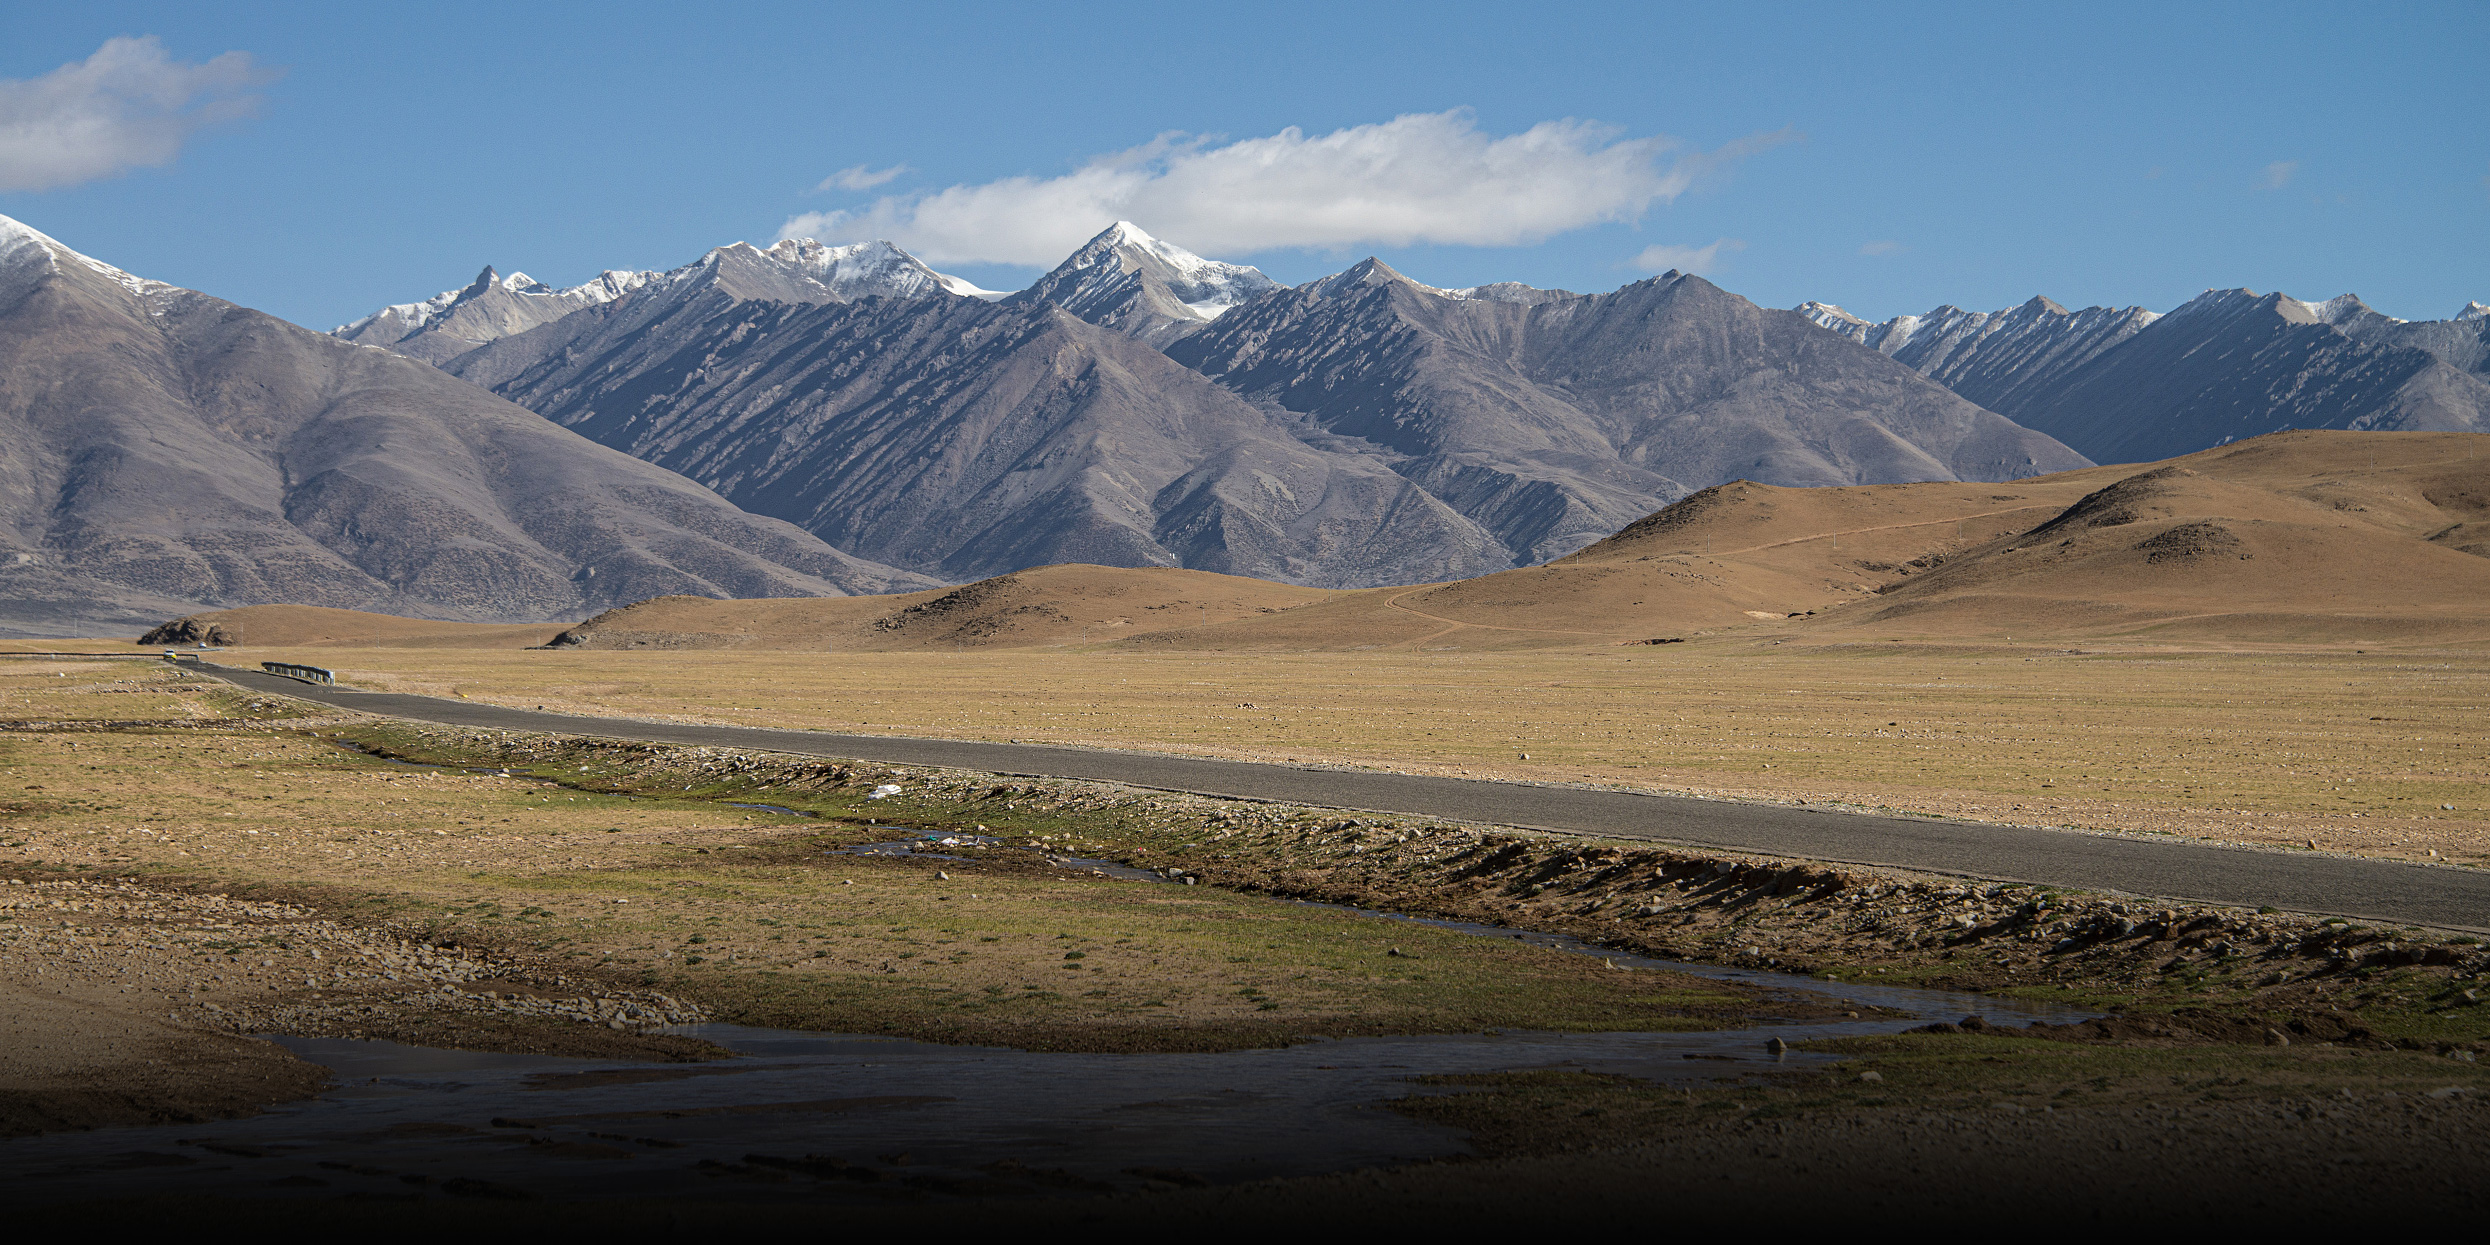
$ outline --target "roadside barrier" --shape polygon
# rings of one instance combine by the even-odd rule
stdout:
[[[263,670],[271,674],[323,685],[333,685],[335,681],[333,672],[327,669],[312,666],[277,662],[262,662]]]

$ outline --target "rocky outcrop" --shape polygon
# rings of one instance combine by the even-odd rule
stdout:
[[[138,643],[143,646],[178,646],[221,647],[238,646],[244,642],[242,630],[237,626],[193,616],[186,616],[159,625],[140,636]]]

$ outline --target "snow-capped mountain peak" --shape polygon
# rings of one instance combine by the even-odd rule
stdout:
[[[1204,321],[1213,320],[1244,299],[1279,286],[1254,267],[1207,259],[1155,237],[1130,221],[1118,221],[1090,241],[1067,263],[1088,268],[1113,255],[1126,273],[1146,272],[1162,281],[1179,302]]]
[[[870,296],[921,298],[943,293],[991,300],[1000,296],[933,270],[896,245],[880,240],[833,247],[812,239],[788,239],[764,249],[742,241],[710,249],[693,262],[671,270],[609,270],[577,286],[558,289],[518,271],[503,277],[488,265],[471,284],[413,303],[392,305],[332,331],[336,336],[441,363],[465,350],[548,323],[585,308],[613,302],[641,292],[715,290],[731,297],[814,303],[851,301]]]
[[[1399,284],[1441,296],[1445,291],[1413,281],[1376,257],[1370,257],[1340,272],[1304,283],[1297,288],[1318,297],[1328,298],[1363,288]]]
[[[1523,283],[1507,281],[1460,288],[1441,288],[1414,281],[1373,256],[1341,272],[1301,284],[1297,289],[1325,299],[1358,288],[1396,284],[1449,300],[1534,305],[1579,297],[1571,291],[1533,287]]]
[[[1155,237],[1128,221],[1118,221],[1092,238],[1038,282],[1011,297],[1016,301],[1056,305],[1076,316],[1163,345],[1214,320],[1239,303],[1279,286],[1254,267],[1207,259]]]
[[[2490,319],[2490,306],[2477,301],[2469,301],[2454,319],[2460,321]]]
[[[400,341],[469,305],[510,300],[528,309],[521,317],[533,323],[543,323],[577,309],[614,300],[649,283],[662,274],[651,271],[608,270],[592,280],[567,289],[558,289],[518,271],[503,277],[489,264],[466,286],[438,294],[419,302],[392,305],[332,330],[333,335],[374,345],[386,345]],[[510,307],[496,306],[494,320],[507,320]]]
[[[762,252],[773,259],[809,275],[845,301],[870,296],[917,298],[939,289],[959,296],[992,299],[1000,296],[963,280],[936,272],[907,251],[884,239],[831,247],[811,238],[782,240]]]
[[[2276,295],[2279,302],[2288,304],[2317,322],[2338,325],[2363,314],[2377,315],[2357,295],[2346,293],[2321,302],[2312,302]]]
[[[1851,327],[1864,327],[1870,323],[1836,305],[1820,301],[1810,300],[1799,305],[1792,310],[1822,327],[1839,332]]]

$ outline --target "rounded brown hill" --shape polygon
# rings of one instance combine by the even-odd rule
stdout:
[[[289,647],[323,646],[360,647],[452,647],[521,648],[545,644],[562,631],[565,623],[479,624],[413,618],[333,608],[295,605],[260,605],[190,614],[157,626],[136,641],[144,646]]]
[[[2149,466],[2114,469],[2121,477],[2083,497],[2047,523],[1995,540],[1886,589],[1877,599],[1834,620],[1866,629],[1954,635],[2139,635],[2285,642],[2392,641],[2477,642],[2490,636],[2490,436],[2465,433],[2298,431],[2275,434]]]
[[[1275,614],[1340,594],[1327,590],[1179,568],[1115,568],[1081,563],[1034,568],[953,588],[882,596],[727,601],[685,596],[664,597],[605,612],[560,634],[555,646],[594,649],[704,649],[898,651],[1097,643],[1182,625],[1214,624]]]
[[[2457,433],[2287,432],[2159,464],[2099,467],[1999,484],[1931,483],[1796,489],[1738,481],[1701,491],[1555,563],[1446,583],[1335,592],[1184,569],[1057,564],[945,589],[867,597],[737,600],[668,596],[609,611],[567,630],[438,623],[301,607],[262,607],[190,616],[180,625],[241,627],[229,644],[519,646],[547,642],[588,649],[927,650],[1110,643],[1151,650],[1493,649],[1638,643],[1746,627],[1794,627],[1807,634],[2049,637],[2136,633],[2191,639],[2457,641],[2490,636],[2490,436]]]
[[[1138,636],[1126,642],[1134,647],[1273,650],[1381,647],[1496,649],[1627,643],[1675,638],[1825,611],[1870,597],[1879,585],[2008,533],[2028,530],[2119,475],[2123,469],[2094,468],[1997,484],[1955,482],[1819,488],[1779,487],[1741,480],[1705,489],[1555,563],[1447,583],[1348,592],[1278,615]]]

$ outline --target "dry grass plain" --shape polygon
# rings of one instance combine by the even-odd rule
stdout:
[[[1750,799],[1857,804],[2001,822],[2177,834],[2381,856],[2490,863],[2490,656],[2467,650],[2088,648],[1885,641],[1811,645],[1793,625],[1672,645],[1508,652],[1147,653],[1119,649],[807,654],[325,649],[320,658],[355,685],[582,713],[884,734],[1034,741],[1541,781],[1582,782]]]
[[[298,904],[342,921],[502,957],[501,975],[573,974],[618,988],[652,987],[786,1026],[1094,1049],[1225,1048],[1318,1033],[1469,1031],[1506,1025],[1585,1029],[1703,1027],[1740,1019],[1741,992],[1662,974],[1616,974],[1587,958],[1205,887],[1139,883],[1053,866],[1032,850],[985,852],[954,881],[938,858],[832,853],[894,837],[862,790],[825,802],[784,794],[824,815],[802,819],[724,802],[748,796],[601,791],[567,763],[508,772],[392,764],[325,739],[291,708],[153,663],[17,662],[0,667],[0,870],[14,895],[127,878],[168,893],[234,894]],[[276,932],[239,950],[123,946],[109,930],[82,941],[50,926],[110,923],[68,909],[34,924],[0,922],[0,1012],[68,988],[154,1016],[207,1004],[337,1010],[395,999],[398,977],[319,958],[314,942]],[[1028,839],[1066,829],[1057,813],[986,811],[998,834]],[[406,1019],[321,1023],[397,1033]]]

